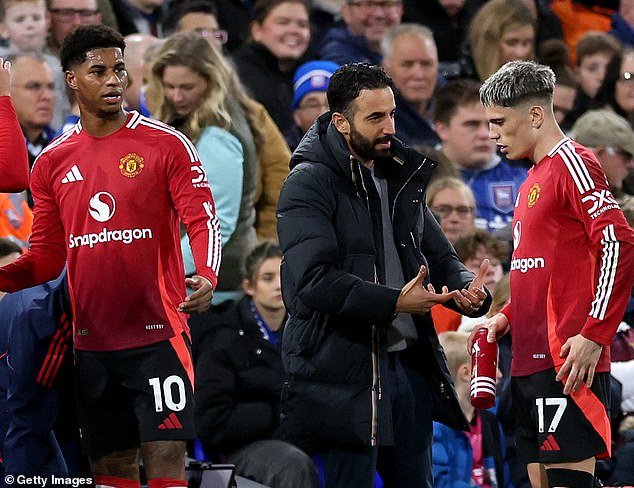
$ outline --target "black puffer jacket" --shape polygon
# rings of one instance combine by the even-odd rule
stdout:
[[[196,431],[203,443],[207,452],[228,454],[256,440],[275,438],[279,423],[279,402],[284,373],[279,351],[272,343],[263,337],[250,308],[250,300],[247,296],[227,310],[223,303],[223,314],[206,313],[207,319],[204,323],[191,321],[193,345],[198,354],[195,369]]]
[[[384,428],[378,443],[391,444],[389,408],[381,408],[379,389],[387,397],[387,381],[381,382],[380,371],[386,367],[385,329],[392,319],[400,290],[382,285],[384,272],[382,246],[381,222],[378,195],[366,195],[365,189],[373,188],[369,172],[352,159],[346,142],[329,122],[331,115],[325,114],[317,120],[293,155],[290,174],[285,182],[278,205],[278,233],[284,256],[282,262],[282,292],[289,315],[283,338],[283,361],[288,374],[282,393],[282,429],[288,439],[309,450],[334,445],[354,446],[371,445],[376,442],[376,421]],[[428,278],[438,291],[446,284],[450,290],[464,288],[475,278],[459,260],[431,213],[425,206],[425,188],[435,163],[395,140],[392,151],[403,164],[391,160],[375,164],[376,175],[382,169],[386,172],[395,241],[406,281],[413,279],[422,264],[429,269]],[[420,353],[416,366],[433,386],[435,419],[455,428],[468,428],[457,401],[449,372],[431,320],[428,315],[414,317],[419,337],[416,347]],[[484,314],[490,303],[490,296],[478,314]],[[452,300],[447,306],[456,307]]]

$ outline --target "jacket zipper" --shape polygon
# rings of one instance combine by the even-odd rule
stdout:
[[[391,217],[392,223],[394,220],[394,216],[396,203],[399,196],[402,191],[405,187],[419,170],[423,167],[427,160],[428,159],[424,159],[423,161],[416,170],[415,169],[400,188],[397,193],[394,199],[393,205],[392,206]],[[422,194],[421,197],[422,199]]]
[[[382,398],[381,377],[380,366],[378,357],[379,341],[378,327],[374,323],[371,328],[371,346],[372,368],[371,409],[371,428],[370,445],[374,447],[377,443],[378,419],[378,401]],[[365,185],[360,167],[360,162],[356,161],[358,172],[360,176],[360,182],[365,194],[365,201],[368,214],[371,215],[367,189]],[[374,282],[378,284],[378,276],[376,268],[376,264],[374,264]]]

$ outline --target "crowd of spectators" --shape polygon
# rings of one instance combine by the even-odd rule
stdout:
[[[263,291],[258,284],[265,265],[279,262],[275,210],[292,152],[317,117],[329,109],[325,94],[331,74],[341,65],[357,61],[382,65],[396,85],[396,137],[440,163],[425,200],[461,259],[475,273],[484,257],[492,263],[485,285],[507,300],[512,214],[518,190],[527,175],[528,161],[507,161],[489,137],[488,122],[478,97],[479,84],[508,60],[535,59],[554,68],[558,81],[554,103],[558,121],[571,137],[592,150],[602,165],[612,192],[632,225],[634,212],[634,1],[512,0],[4,0],[0,3],[0,58],[12,62],[11,99],[24,135],[30,166],[48,143],[79,120],[77,106],[67,89],[58,56],[62,38],[79,24],[108,24],[126,36],[125,60],[131,80],[125,94],[126,106],[178,128],[194,142],[210,182],[222,231],[223,259],[212,311],[192,321],[193,337],[205,336],[194,348],[205,369],[196,372],[197,392],[202,398],[196,413],[205,429],[199,433],[209,458],[233,461],[244,467],[242,473],[272,486],[285,486],[269,470],[263,475],[250,464],[273,462],[261,453],[272,448],[296,470],[304,458],[285,444],[265,444],[263,449],[242,450],[259,442],[278,440],[279,391],[283,380],[279,352],[283,320],[273,324],[268,319],[274,308],[284,318],[283,303],[257,302]],[[607,483],[634,483],[631,460],[634,442],[633,375],[634,349],[617,356],[613,386],[621,406],[613,411],[614,459],[597,471]],[[34,203],[28,190],[21,193],[0,193],[0,236],[26,250]],[[512,428],[503,414],[508,397],[500,397],[499,413],[503,431],[495,446],[497,481],[488,480],[486,486],[529,486],[522,467],[513,464]],[[438,304],[431,311],[437,332],[469,331],[476,323]],[[614,344],[633,335],[634,294]],[[448,443],[469,443],[462,433],[434,430],[436,448]],[[181,232],[186,275],[196,273],[185,232]],[[444,482],[451,478],[450,459],[440,457],[434,472]],[[465,358],[458,358],[453,373],[457,384],[466,384]],[[455,355],[463,335],[446,335],[444,341]],[[239,407],[245,409],[232,433],[228,423]],[[503,450],[508,456],[510,475],[498,462]],[[255,351],[251,357],[227,352],[242,347]],[[279,273],[270,272],[267,279],[279,283]],[[294,473],[315,483],[311,473]],[[466,466],[463,470],[469,484],[472,471]],[[263,371],[266,389],[259,383]]]

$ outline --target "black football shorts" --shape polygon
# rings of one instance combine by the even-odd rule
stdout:
[[[78,410],[84,451],[91,459],[96,460],[109,453],[138,447],[141,442],[164,440],[186,440],[194,438],[193,370],[190,341],[186,336],[180,335],[168,340],[137,348],[117,351],[98,352],[77,350],[75,354],[77,386]]]
[[[512,377],[513,406],[516,416],[516,436],[518,452],[521,460],[527,463],[559,463],[580,461],[592,457],[606,457],[610,451],[611,439],[609,415],[609,373],[596,373],[590,390],[584,383],[579,390],[568,395],[563,394],[564,383],[556,381],[556,373],[554,368],[523,377]]]

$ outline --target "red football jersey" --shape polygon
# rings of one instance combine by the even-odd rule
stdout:
[[[513,359],[511,371],[513,376],[523,376],[562,365],[566,358],[560,358],[560,349],[568,338],[578,334],[609,347],[623,316],[634,280],[634,235],[610,190],[600,165],[591,151],[565,137],[537,164],[530,170],[516,200],[513,224],[513,239],[514,249],[511,262],[511,302],[502,311],[508,318],[511,325]],[[604,346],[596,371],[609,371],[609,348]]]
[[[82,350],[105,351],[137,347],[164,340],[188,330],[186,314],[177,312],[177,307],[186,297],[184,270],[180,248],[180,221],[187,227],[198,274],[209,279],[215,289],[221,254],[220,229],[207,179],[194,146],[184,135],[167,125],[132,112],[127,121],[118,131],[105,137],[95,137],[86,133],[79,124],[56,139],[40,154],[33,168],[31,186],[35,202],[35,217],[29,252],[12,264],[0,270],[0,289],[14,290],[35,285],[58,275],[66,259],[69,285],[74,312],[75,347]]]

